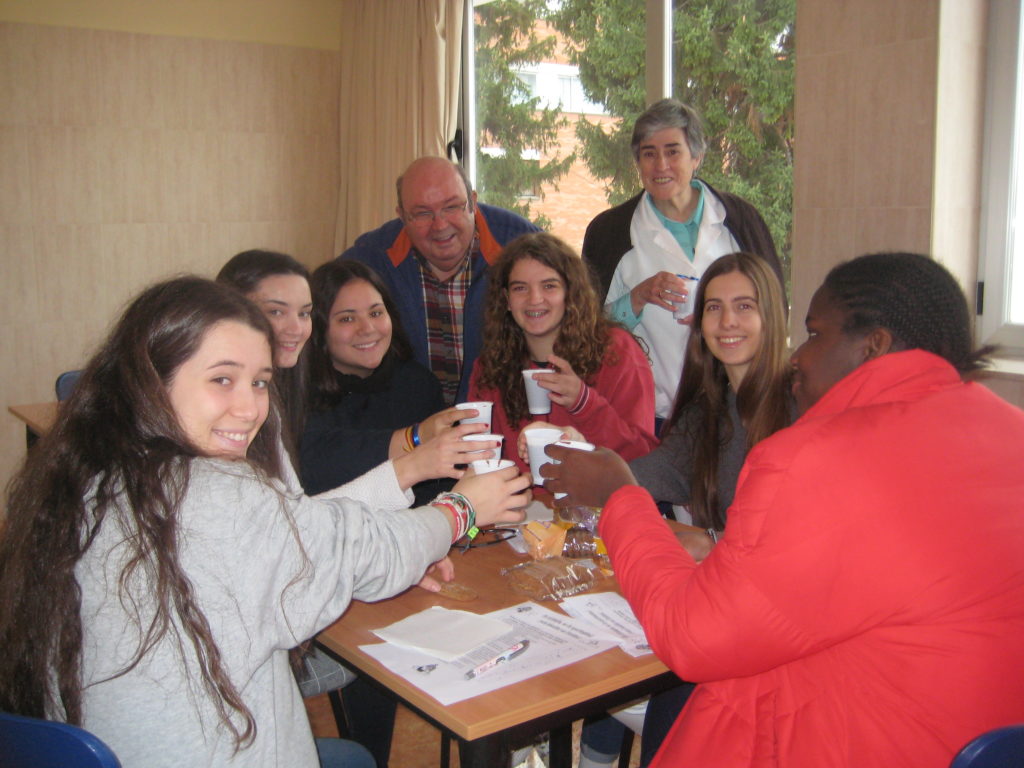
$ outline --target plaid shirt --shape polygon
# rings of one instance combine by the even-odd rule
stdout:
[[[420,268],[427,332],[428,350],[431,370],[440,382],[446,404],[453,405],[456,399],[462,373],[463,359],[464,308],[471,279],[471,258],[479,249],[479,241],[475,238],[458,272],[444,282],[437,279],[425,257],[413,248],[414,255]]]

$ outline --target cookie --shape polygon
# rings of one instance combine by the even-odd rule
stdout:
[[[457,601],[466,602],[474,600],[478,597],[478,593],[473,589],[467,586],[454,582],[442,582],[439,592],[440,595]]]

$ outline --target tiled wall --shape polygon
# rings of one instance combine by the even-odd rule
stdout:
[[[0,26],[0,105],[0,347],[0,482],[5,482],[24,451],[24,431],[5,406],[53,399],[53,382],[59,371],[80,366],[123,304],[144,285],[174,273],[190,271],[212,276],[231,255],[246,248],[265,247],[289,252],[311,266],[332,258],[337,197],[339,76],[337,51],[288,46],[3,22]]]
[[[835,263],[875,250],[906,250],[932,254],[956,275],[972,304],[977,271],[987,3],[943,0],[797,0],[796,133],[791,338],[794,347],[805,339],[803,322],[812,293]],[[982,378],[983,383],[1018,407],[1024,407],[1024,366],[1000,360],[999,370]]]
[[[803,321],[812,293],[833,264],[870,251],[902,249],[928,253],[930,244],[933,165],[934,161],[939,1],[933,0],[798,0],[796,24],[796,144],[794,178],[794,229],[792,339],[795,346],[804,340]]]

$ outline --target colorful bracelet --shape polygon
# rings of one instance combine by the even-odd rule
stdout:
[[[439,508],[446,508],[452,515],[455,522],[455,532],[453,536],[452,543],[456,542],[461,536],[461,525],[459,516],[454,506],[448,503],[435,499],[430,505]]]
[[[406,452],[412,452],[415,446],[413,440],[413,425],[405,429],[404,434],[405,444],[402,449]]]
[[[411,426],[411,440],[414,447],[418,447],[421,444],[419,432],[419,425],[421,424],[417,423]]]
[[[436,497],[430,504],[448,508],[452,513],[456,522],[456,529],[453,543],[466,536],[472,539],[479,532],[475,525],[476,514],[471,502],[462,494],[455,492],[445,492]]]

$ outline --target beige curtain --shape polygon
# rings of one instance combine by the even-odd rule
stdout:
[[[427,155],[443,156],[456,127],[461,66],[462,25],[465,0],[343,0],[339,138],[340,175],[335,243],[336,254],[349,247],[357,236],[393,217],[396,202],[394,184],[397,175],[416,157]]]

